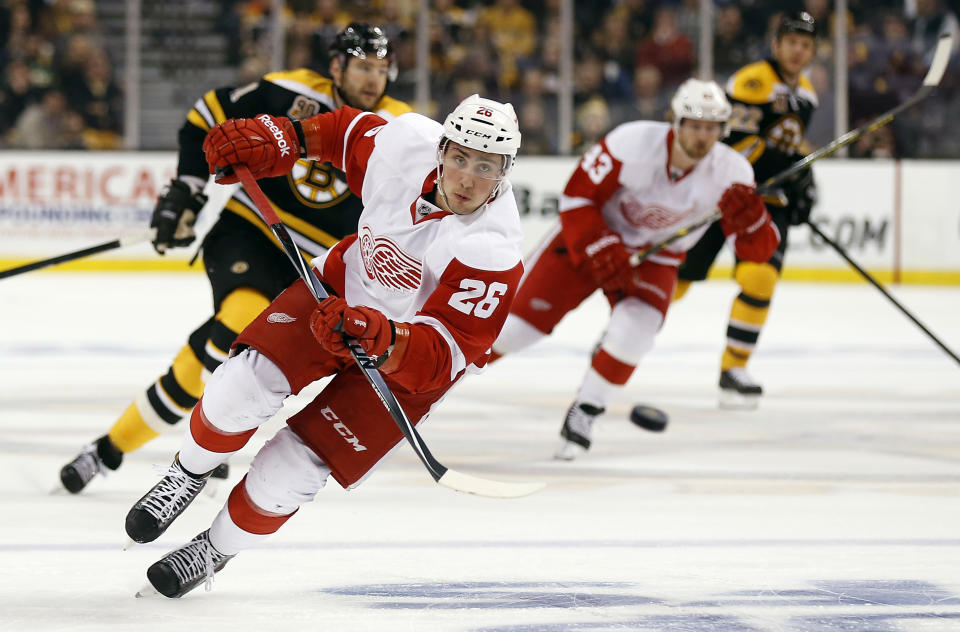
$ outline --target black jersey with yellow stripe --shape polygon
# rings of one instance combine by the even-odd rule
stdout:
[[[335,106],[332,81],[309,69],[298,69],[267,74],[258,81],[239,87],[225,87],[207,92],[195,103],[179,133],[179,157],[178,174],[207,178],[208,172],[202,148],[205,135],[214,125],[231,118],[249,118],[263,113],[300,119],[332,110]],[[344,174],[329,164],[300,159],[287,176],[258,180],[261,188],[303,252],[309,256],[319,255],[346,235],[356,232],[358,219],[362,209],[361,200],[348,189]],[[258,228],[279,247],[275,237],[255,210],[255,205],[243,189],[239,188],[224,207],[224,211],[238,215]],[[374,108],[374,112],[388,120],[411,109],[407,104],[384,95]]]
[[[796,88],[792,88],[783,80],[776,60],[768,59],[747,65],[740,69],[728,80],[726,91],[732,105],[731,134],[724,140],[752,163],[758,184],[784,170],[805,153],[802,149],[805,131],[813,112],[818,105],[818,98],[808,78],[801,75]]]

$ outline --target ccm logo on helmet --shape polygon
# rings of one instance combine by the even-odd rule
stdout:
[[[281,152],[280,156],[287,156],[290,152],[290,148],[281,129],[276,125],[268,115],[264,114],[256,118],[259,120],[268,128],[273,135]]]
[[[464,134],[476,136],[485,139],[491,139],[494,137],[490,134],[479,131],[468,129],[464,130]]]

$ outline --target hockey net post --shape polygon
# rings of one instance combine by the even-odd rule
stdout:
[[[478,477],[453,470],[443,465],[434,457],[370,358],[357,340],[346,337],[346,343],[356,363],[418,457],[434,480],[441,485],[456,491],[494,498],[514,498],[528,495],[546,487],[543,483],[521,483],[497,481]],[[235,165],[233,169],[270,229],[278,239],[283,249],[318,302],[329,296],[319,278],[315,275],[260,188],[256,180],[245,166]]]
[[[816,161],[833,154],[842,148],[858,140],[864,136],[892,122],[897,115],[920,102],[930,95],[941,82],[949,61],[953,45],[953,37],[948,33],[944,33],[938,40],[930,66],[919,89],[909,98],[888,111],[881,114],[865,124],[838,137],[823,147],[809,154],[786,169],[768,179],[757,188],[759,194],[770,194],[781,184]],[[722,213],[719,209],[715,209],[710,214],[694,223],[682,228],[662,241],[632,254],[630,260],[631,266],[636,266],[646,259],[669,246],[695,230],[719,219]]]

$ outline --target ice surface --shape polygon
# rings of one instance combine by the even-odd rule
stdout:
[[[508,480],[544,480],[550,485],[538,494],[514,501],[462,496],[434,484],[410,450],[403,447],[356,491],[345,492],[332,484],[260,548],[243,552],[218,575],[212,593],[199,589],[180,600],[134,599],[150,562],[208,526],[230,489],[199,499],[159,542],[123,551],[123,518],[130,505],[157,479],[151,464],[169,462],[180,441],[176,431],[129,455],[118,473],[94,481],[80,497],[58,492],[58,470],[83,444],[106,431],[133,396],[161,373],[193,327],[206,319],[211,304],[203,276],[33,273],[0,283],[0,630],[463,630],[504,632],[638,630],[703,631],[943,631],[960,629],[960,368],[869,286],[782,283],[750,369],[767,391],[757,412],[722,411],[715,406],[718,363],[733,284],[713,281],[697,286],[673,308],[655,348],[601,421],[589,456],[570,464],[551,460],[559,428],[606,316],[606,306],[595,297],[567,319],[552,338],[461,384],[421,431],[437,458],[458,470]],[[954,350],[960,348],[960,288],[894,287],[893,292]],[[663,407],[672,418],[663,434],[646,433],[626,421],[636,401]],[[283,422],[275,419],[234,459],[231,481],[238,481],[257,448]]]

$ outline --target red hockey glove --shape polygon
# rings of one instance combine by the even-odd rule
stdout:
[[[393,327],[391,321],[383,314],[377,310],[366,306],[349,306],[344,298],[336,297],[328,297],[317,306],[311,315],[310,324],[314,336],[324,349],[337,356],[350,357],[350,352],[344,341],[345,336],[357,339],[369,356],[379,356],[386,354],[393,340]]]
[[[215,173],[216,169],[238,164],[247,166],[254,177],[258,179],[284,175],[290,171],[300,155],[300,147],[292,122],[287,118],[260,114],[256,118],[244,119],[230,119],[212,128],[204,140],[203,147],[210,173]],[[218,180],[222,185],[238,182],[239,178],[232,173]]]
[[[590,269],[596,283],[602,288],[605,293],[615,293],[626,290],[630,283],[634,272],[629,262],[630,256],[618,235],[609,231],[605,230],[599,237],[587,245],[584,250],[590,264]]]
[[[722,228],[727,235],[733,234],[748,235],[761,228],[769,217],[762,199],[756,192],[754,187],[738,183],[729,187],[723,194],[718,205],[722,213],[721,220]]]

